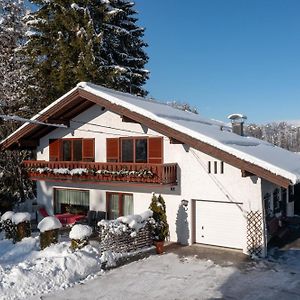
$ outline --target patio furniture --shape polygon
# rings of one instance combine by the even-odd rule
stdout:
[[[61,214],[56,214],[55,217],[57,217],[60,221],[63,226],[69,226],[74,224],[80,221],[85,219],[87,217],[84,215],[80,215],[68,213],[65,213]]]

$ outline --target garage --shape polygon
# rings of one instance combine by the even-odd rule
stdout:
[[[195,233],[194,238],[196,243],[241,249],[245,246],[246,232],[246,222],[242,210],[242,203],[210,201],[204,200],[193,200],[194,222],[194,227]]]

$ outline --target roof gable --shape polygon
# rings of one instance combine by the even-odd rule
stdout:
[[[230,132],[223,131],[220,129],[224,124],[220,122],[206,119],[194,114],[176,109],[161,103],[155,102],[88,83],[80,83],[77,87],[53,103],[33,118],[42,121],[54,119],[56,123],[60,120],[69,120],[77,114],[94,104],[100,105],[118,114],[129,118],[147,126],[164,135],[173,138],[194,148],[234,166],[244,171],[251,173],[282,186],[287,187],[290,183],[294,184],[300,180],[300,156],[260,140],[248,137],[242,137]],[[25,124],[1,143],[3,148],[11,148],[21,141],[33,137],[38,138],[51,130],[45,126],[32,124]]]

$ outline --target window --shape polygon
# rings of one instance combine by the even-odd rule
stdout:
[[[124,162],[134,162],[134,153],[133,148],[134,144],[132,139],[121,139],[121,150],[122,148],[121,157],[121,161]]]
[[[211,161],[208,161],[208,173],[211,173]]]
[[[89,191],[84,190],[62,189],[54,189],[54,210],[55,214],[65,213],[67,212],[75,214],[85,214],[88,212],[89,208]]]
[[[94,161],[95,159],[94,151],[95,153],[94,139],[79,139],[57,139],[49,141],[49,161],[58,161],[60,160],[65,161]]]
[[[217,174],[217,161],[214,161],[214,174]]]
[[[146,163],[147,161],[147,139],[136,139],[135,142],[135,162],[140,163]]]
[[[112,193],[108,192],[106,197],[107,203],[107,215],[109,220],[115,219],[119,217],[120,216],[129,215],[133,214],[133,195],[131,194],[116,193]]]
[[[222,160],[220,163],[220,173],[223,174],[224,174],[224,163]]]
[[[135,138],[129,138],[131,139],[125,138],[121,138],[121,162],[147,163],[147,139]]]
[[[107,138],[106,149],[107,158],[107,162],[118,162],[141,163],[148,163],[159,164],[163,163],[163,138],[159,137],[150,137],[152,138],[144,137],[127,137],[125,138]]]

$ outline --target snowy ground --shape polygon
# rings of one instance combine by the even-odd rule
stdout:
[[[218,265],[209,260],[201,260],[194,257],[179,257],[175,254],[154,255],[109,271],[101,271],[101,263],[98,251],[95,247],[88,246],[80,251],[73,253],[69,250],[69,242],[64,242],[41,251],[38,250],[38,240],[34,238],[28,238],[15,245],[6,240],[0,241],[0,299],[53,299],[57,300],[62,299],[132,299],[151,299],[155,297],[159,299],[282,299],[300,299],[300,251],[290,250],[276,259],[263,260],[249,263],[243,263],[239,266],[231,264]]]

